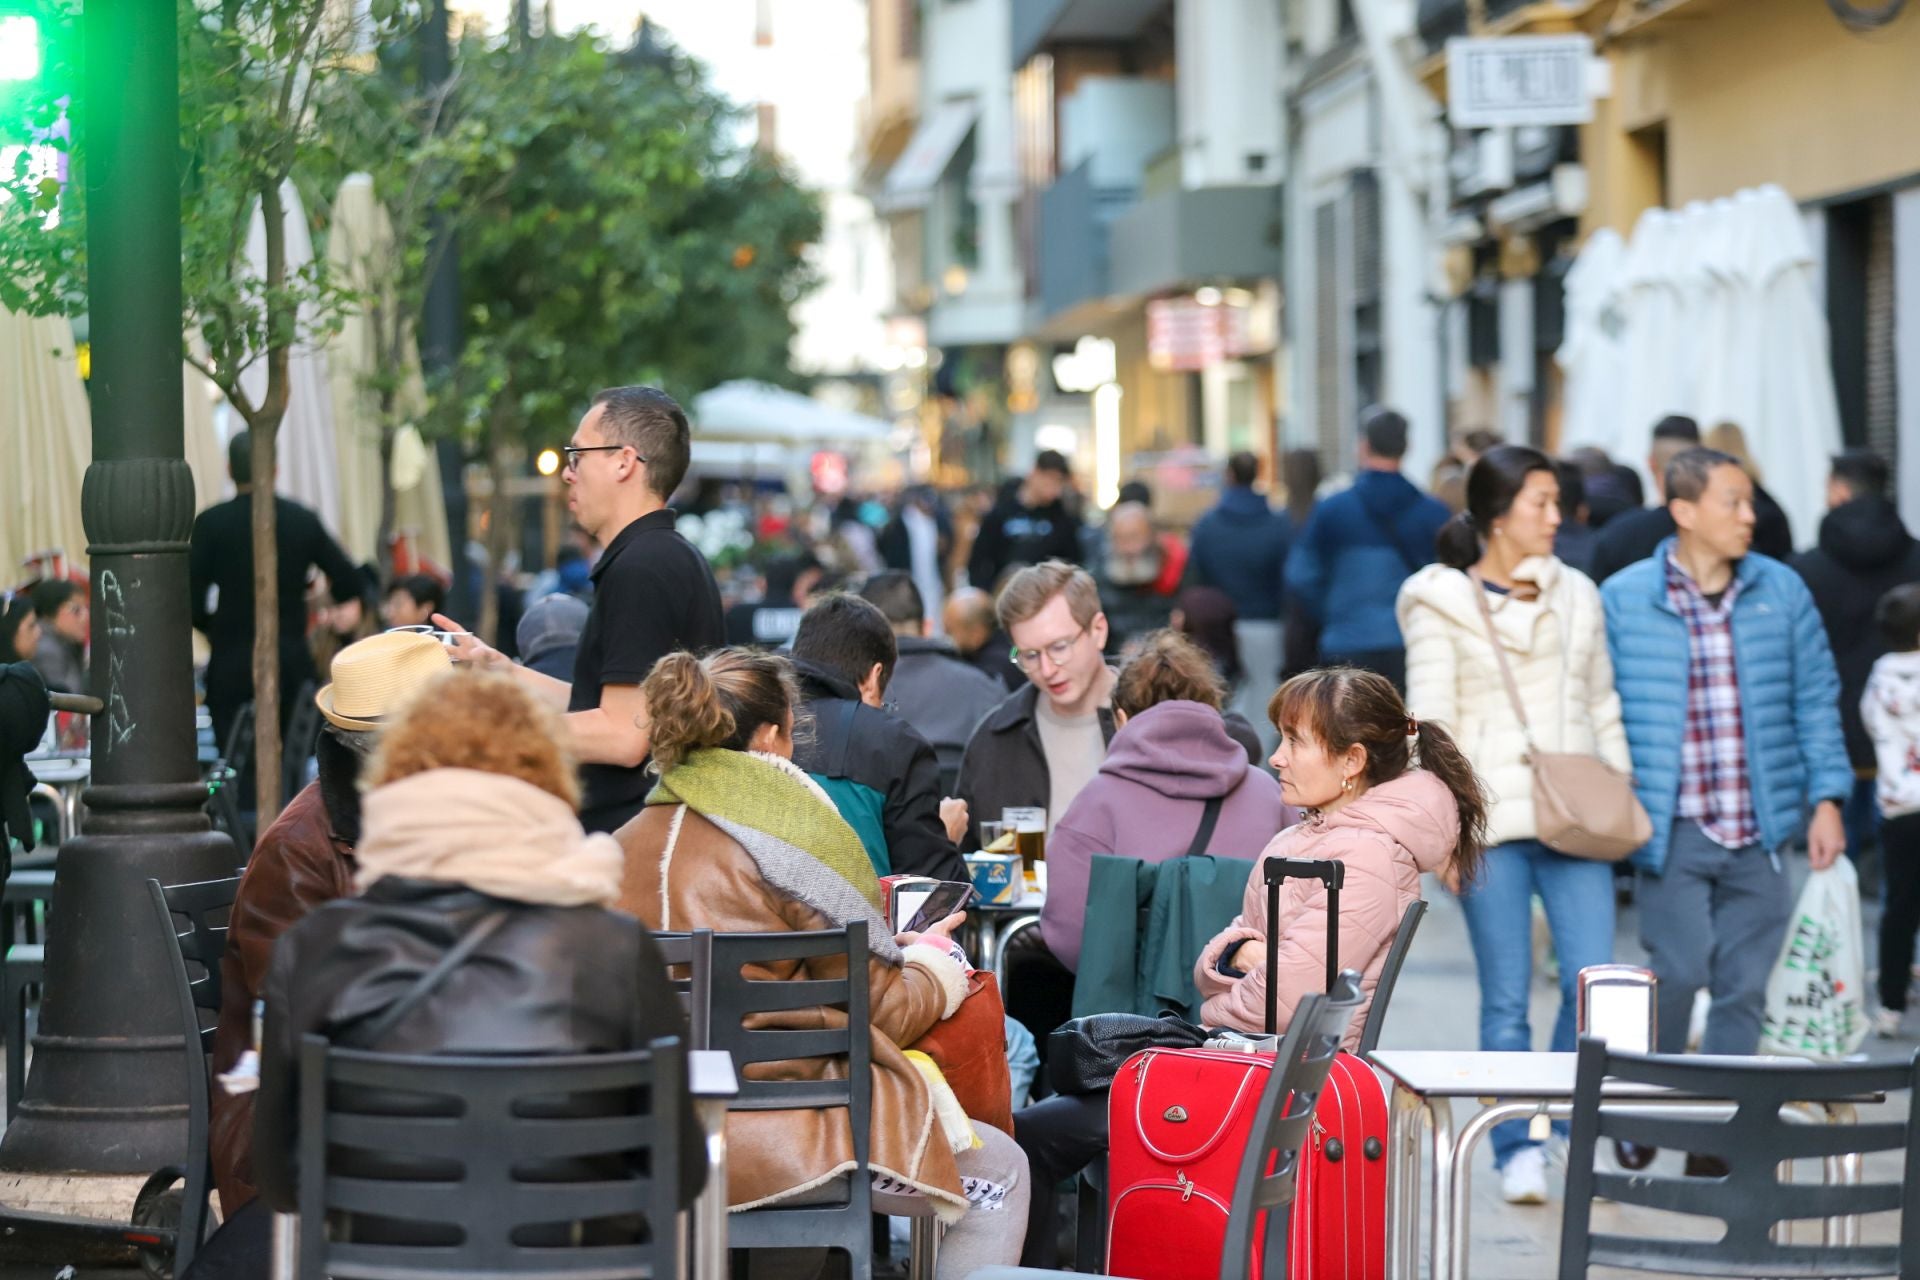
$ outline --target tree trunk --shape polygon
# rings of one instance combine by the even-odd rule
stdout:
[[[286,277],[285,246],[285,211],[278,183],[268,182],[260,192],[265,238],[266,333],[268,337],[266,394],[249,424],[252,460],[252,500],[255,595],[254,677],[255,713],[256,832],[264,831],[278,814],[282,803],[282,746],[280,716],[280,642],[275,509],[277,434],[289,401],[289,345],[294,328],[291,318],[278,314]]]
[[[384,390],[380,393],[379,431],[380,502],[376,546],[376,561],[380,570],[382,591],[394,576],[393,540],[396,520],[396,502],[392,474],[392,457],[396,432],[391,425],[394,394]]]
[[[490,487],[486,517],[486,542],[487,562],[481,587],[479,633],[488,644],[495,644],[499,623],[499,592],[497,588],[502,561],[509,543],[510,499],[507,493],[508,469],[506,458],[505,433],[499,430],[499,414],[490,418],[485,447]]]
[[[256,832],[264,831],[277,815],[281,802],[280,680],[276,526],[274,469],[277,455],[277,423],[270,428],[261,423],[250,426],[253,485],[251,502],[255,616],[253,658],[255,713]]]

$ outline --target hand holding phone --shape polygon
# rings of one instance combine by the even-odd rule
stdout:
[[[901,933],[922,933],[957,912],[963,911],[975,898],[976,893],[972,884],[943,881],[937,883],[922,899],[910,918],[897,931]]]

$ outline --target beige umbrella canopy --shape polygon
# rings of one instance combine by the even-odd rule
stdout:
[[[80,506],[82,478],[91,458],[89,405],[75,357],[75,343],[70,322],[58,317],[29,318],[0,307],[0,480],[4,480],[7,497],[0,505],[0,586],[11,585],[23,577],[22,563],[40,551],[63,551],[72,566],[84,566],[86,545]]]
[[[327,349],[340,481],[340,537],[349,554],[359,563],[377,559],[381,491],[379,396],[367,384],[379,361],[377,330],[366,309],[349,315]],[[426,397],[417,352],[410,333],[404,343],[397,410],[402,423],[394,447],[389,476],[395,491],[394,532],[412,536],[417,553],[441,565],[452,565],[438,463],[410,421],[425,413]],[[396,270],[394,236],[386,211],[378,204],[370,175],[354,174],[343,182],[332,207],[327,257],[337,279],[374,298],[369,310],[396,306],[390,283]]]

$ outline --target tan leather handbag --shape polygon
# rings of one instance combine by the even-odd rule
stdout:
[[[1632,788],[1632,780],[1593,755],[1540,751],[1534,746],[1525,710],[1504,649],[1494,625],[1480,574],[1469,571],[1473,592],[1499,666],[1505,688],[1528,748],[1524,759],[1531,769],[1536,838],[1553,850],[1571,856],[1606,862],[1622,861],[1648,842],[1653,833],[1651,821]]]

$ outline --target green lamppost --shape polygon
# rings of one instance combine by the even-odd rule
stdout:
[[[175,0],[87,0],[82,18],[85,80],[74,103],[85,161],[93,456],[81,493],[92,585],[91,692],[106,704],[92,724],[92,772],[82,835],[59,850],[47,938],[47,982],[24,1099],[0,1146],[0,1171],[39,1174],[146,1174],[185,1155],[185,1086],[182,1027],[162,959],[167,941],[153,916],[144,882],[181,883],[232,875],[238,860],[230,839],[209,829],[196,754],[187,561],[196,494],[183,451],[183,420],[178,48]],[[33,74],[38,64],[12,42],[1,66]]]

